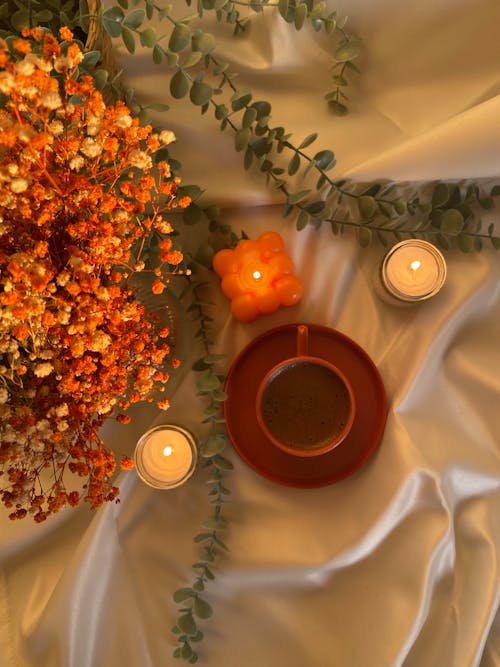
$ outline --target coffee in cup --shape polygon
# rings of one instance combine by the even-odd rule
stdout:
[[[288,453],[300,456],[315,456],[329,451],[345,439],[353,423],[355,407],[354,395],[347,379],[339,369],[328,361],[308,355],[308,330],[306,325],[299,325],[297,332],[297,356],[286,360],[275,366],[268,372],[259,386],[256,408],[259,425],[271,442]]]

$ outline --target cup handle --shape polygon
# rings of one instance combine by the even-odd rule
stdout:
[[[308,356],[308,327],[305,325],[299,325],[297,328],[297,356]]]

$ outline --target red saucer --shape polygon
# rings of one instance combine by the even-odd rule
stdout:
[[[367,354],[356,342],[334,329],[319,325],[307,324],[309,331],[309,347],[308,354],[325,359],[338,367],[346,375],[352,386],[356,401],[356,415],[352,429],[344,442],[329,452],[317,457],[296,457],[280,450],[269,441],[259,427],[255,413],[255,399],[260,381],[272,366],[296,354],[297,323],[274,328],[257,337],[238,355],[228,373],[225,390],[228,396],[224,404],[224,413],[228,434],[236,450],[245,462],[259,474],[277,483],[287,486],[309,488],[324,486],[338,481],[352,474],[364,464],[376,450],[382,438],[387,416],[387,399],[382,379],[374,363]]]

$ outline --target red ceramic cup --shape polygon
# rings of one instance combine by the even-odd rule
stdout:
[[[297,325],[297,354],[273,367],[263,378],[258,388],[255,407],[258,424],[270,442],[286,453],[302,457],[318,456],[330,451],[344,441],[351,429],[355,415],[355,398],[351,385],[343,373],[334,365],[320,358],[309,355],[308,344],[308,329],[306,325]]]

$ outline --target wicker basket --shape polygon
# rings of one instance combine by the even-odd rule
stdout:
[[[104,31],[101,28],[98,21],[98,14],[101,7],[101,0],[87,0],[90,18],[89,19],[89,28],[85,45],[85,51],[98,50],[101,54],[101,59],[96,67],[104,69],[109,73],[110,81],[118,72],[118,67],[113,52],[112,42],[110,36]]]

